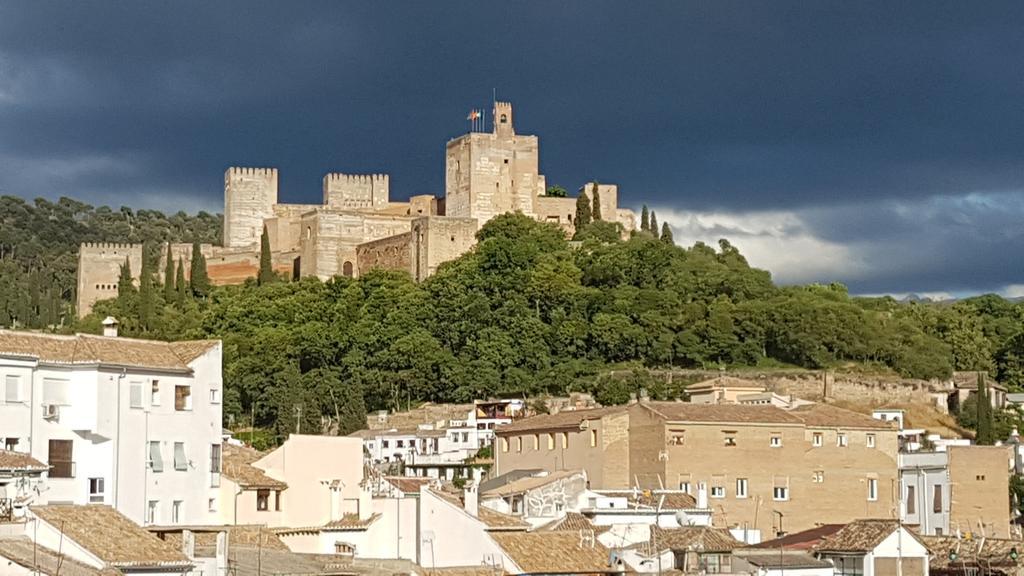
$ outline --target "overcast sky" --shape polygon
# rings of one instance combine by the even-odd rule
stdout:
[[[393,199],[421,193],[443,194],[445,141],[467,130],[466,112],[490,105],[492,90],[515,105],[517,131],[541,136],[541,167],[549,182],[574,191],[588,178],[620,185],[620,204],[638,209],[645,202],[673,227],[678,243],[727,238],[780,283],[843,281],[856,293],[966,294],[987,291],[1024,296],[1024,2],[630,2],[155,2],[44,2],[36,0],[0,3],[0,192],[29,198],[71,196],[94,204],[221,212],[224,170],[231,165],[279,167],[283,201],[318,202],[325,171],[390,173]]]

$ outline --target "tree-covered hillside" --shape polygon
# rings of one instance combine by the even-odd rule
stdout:
[[[118,299],[100,303],[78,329],[99,331],[99,319],[109,314],[120,318],[126,334],[162,338],[223,338],[225,345],[225,410],[241,421],[286,431],[295,429],[296,406],[302,405],[303,430],[317,429],[327,416],[347,430],[360,426],[365,409],[395,408],[416,401],[467,401],[481,396],[559,394],[582,388],[610,398],[622,396],[622,382],[596,376],[611,366],[687,367],[792,366],[819,368],[853,363],[917,378],[943,378],[956,370],[984,370],[1013,386],[1024,384],[1024,306],[988,295],[947,305],[897,302],[890,298],[851,298],[842,284],[776,287],[767,272],[751,268],[736,248],[723,240],[717,249],[701,244],[684,249],[642,231],[625,242],[597,227],[571,246],[557,228],[520,215],[504,215],[482,227],[475,250],[443,266],[434,277],[416,285],[406,273],[375,271],[356,279],[257,282],[212,289],[207,296],[194,296],[187,286],[161,288],[148,281],[145,295],[126,285]],[[671,395],[671,391],[655,389],[653,395]]]
[[[154,247],[163,241],[184,242],[196,241],[218,243],[221,235],[221,217],[203,212],[190,216],[182,212],[169,216],[154,210],[133,210],[129,208],[94,207],[68,198],[61,198],[56,203],[37,198],[32,204],[14,196],[0,196],[0,327],[15,325],[26,328],[58,327],[69,322],[74,316],[77,258],[78,246],[83,242],[151,243]]]

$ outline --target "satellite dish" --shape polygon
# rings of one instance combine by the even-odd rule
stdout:
[[[677,510],[675,514],[675,518],[679,526],[693,526],[693,520],[689,518],[685,511],[681,510]]]

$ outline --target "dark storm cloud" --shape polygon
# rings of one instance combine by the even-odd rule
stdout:
[[[0,193],[33,196],[71,195],[93,202],[155,206],[164,209],[219,209],[222,171],[229,165],[279,166],[285,200],[316,201],[320,176],[329,170],[391,173],[395,196],[443,192],[443,142],[465,130],[467,109],[487,106],[493,88],[516,105],[518,130],[542,136],[542,168],[550,181],[573,190],[589,177],[620,184],[623,201],[695,212],[790,211],[807,235],[844,248],[869,264],[857,273],[829,266],[829,272],[863,290],[990,289],[1024,281],[1010,255],[1021,247],[1014,216],[1023,216],[1024,82],[1024,4],[922,2],[688,3],[672,2],[383,3],[271,2],[15,2],[0,4]],[[876,256],[875,245],[910,253],[906,265]],[[969,193],[997,199],[994,211],[963,200]]]

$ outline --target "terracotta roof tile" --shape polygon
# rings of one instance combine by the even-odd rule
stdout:
[[[491,536],[510,558],[524,573],[543,574],[572,574],[614,572],[616,568],[609,567],[608,563],[610,556],[608,549],[595,539],[592,545],[582,541],[579,534],[570,532],[532,532],[510,533],[492,533]]]
[[[524,477],[484,492],[483,496],[494,498],[507,496],[527,492],[557,481],[570,478],[574,476],[579,476],[585,478],[583,470],[561,470],[542,475]]]
[[[801,420],[809,427],[832,427],[855,428],[865,428],[883,430],[895,430],[895,424],[891,421],[885,421],[862,414],[827,404],[815,403],[794,408],[790,413]]]
[[[735,549],[742,547],[743,543],[737,540],[726,529],[700,526],[690,526],[672,529],[661,528],[655,525],[651,527],[651,542],[652,547],[656,544],[658,549],[662,550],[667,549],[678,550],[693,547],[699,548],[705,552],[730,552]]]
[[[107,564],[116,567],[165,566],[187,566],[191,564],[188,558],[173,546],[142,528],[109,506],[92,504],[79,506],[71,505],[50,505],[29,507],[32,514],[63,532],[66,537],[78,544]]]
[[[951,551],[957,551],[956,568],[961,568],[962,564],[973,566],[983,565],[988,569],[998,566],[1003,567],[1018,567],[1018,562],[1010,558],[1011,549],[1017,548],[1018,553],[1024,553],[1024,545],[1021,541],[1006,539],[987,538],[970,541],[959,539],[953,536],[920,536],[919,538],[928,549],[932,555],[929,561],[930,569],[945,569],[949,567],[950,563],[949,555]]]
[[[4,450],[0,450],[0,470],[7,471],[47,471],[50,467],[48,465],[39,461],[28,454],[12,451]]]
[[[843,528],[844,524],[825,524],[820,526],[774,539],[764,541],[749,548],[756,548],[798,550],[810,550],[815,548],[817,544],[825,538],[834,534]]]
[[[0,541],[0,556],[30,571],[35,570],[47,576],[112,576],[121,575],[120,571],[111,568],[99,569],[92,567],[45,547],[35,544],[28,537],[20,536],[1,536]]]
[[[655,509],[660,505],[663,510],[691,510],[697,507],[695,498],[691,495],[681,491],[669,490],[635,491],[631,490],[599,490],[598,493],[609,496],[620,497],[626,497],[630,505]]]
[[[868,552],[875,548],[899,527],[899,521],[892,519],[862,519],[847,524],[836,533],[823,539],[817,546],[817,552]]]
[[[818,559],[808,553],[791,551],[780,553],[776,550],[744,549],[733,551],[734,555],[759,568],[768,570],[791,569],[831,568],[832,564],[824,560]]]
[[[212,348],[220,345],[216,340],[172,342],[114,337],[106,337],[82,334],[71,336],[0,330],[0,355],[30,358],[46,363],[70,365],[79,364],[97,364],[138,367],[165,370],[190,371],[188,364]]]
[[[382,479],[387,482],[403,493],[408,494],[419,494],[421,487],[433,484],[437,480],[432,478],[418,477],[392,476],[387,476]]]
[[[544,414],[521,419],[509,424],[496,427],[495,433],[500,435],[508,433],[535,430],[545,430],[578,429],[581,423],[586,420],[599,419],[606,415],[624,412],[627,408],[623,406],[615,406],[616,407],[597,408],[581,410],[568,410],[559,412],[555,414]]]
[[[517,517],[492,510],[484,506],[479,506],[477,518],[486,526],[488,530],[496,531],[501,530],[521,531],[529,529],[530,525]],[[461,494],[455,494],[447,490],[437,489],[430,492],[448,502],[452,506],[464,511],[464,505]]]
[[[768,405],[698,404],[679,402],[647,402],[642,405],[661,415],[668,421],[687,422],[753,423],[788,424],[802,424],[801,420],[790,413],[777,407]]]
[[[360,531],[365,530],[377,520],[381,517],[381,514],[374,514],[365,520],[361,520],[358,514],[344,514],[340,519],[329,522],[322,527],[325,529],[336,531]]]
[[[252,489],[265,489],[282,490],[288,488],[286,483],[270,477],[262,470],[251,464],[264,456],[261,452],[249,447],[225,443],[222,449],[222,476],[234,482],[243,488]]]
[[[567,512],[563,517],[555,520],[538,528],[537,531],[568,531],[578,534],[580,530],[592,530],[597,534],[606,532],[611,526],[596,526],[592,524],[589,518],[582,514],[577,512]]]
[[[161,534],[161,538],[176,548],[180,550],[182,529],[189,529],[194,533],[195,547],[210,547],[215,548],[218,533],[224,531],[228,532],[228,541],[230,547],[242,546],[263,548],[265,550],[278,550],[289,551],[288,547],[278,536],[275,532],[263,526],[257,525],[221,525],[219,526],[192,526],[149,528],[149,531]]]

